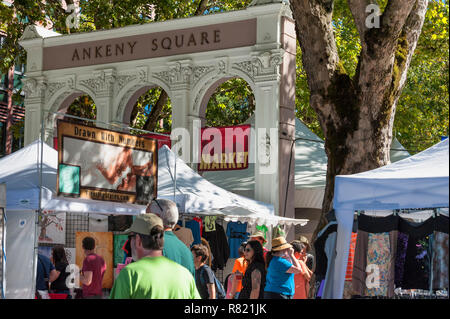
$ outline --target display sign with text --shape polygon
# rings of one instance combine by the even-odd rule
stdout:
[[[59,163],[58,168],[57,189],[58,195],[99,200],[133,203],[145,205],[157,196],[157,180],[158,146],[155,140],[100,128],[62,121],[58,121],[58,155]]]
[[[251,129],[251,125],[242,125],[238,126],[222,127],[201,128],[201,147],[200,162],[198,166],[198,171],[211,171],[234,170],[239,170],[248,168],[249,158],[249,141]]]

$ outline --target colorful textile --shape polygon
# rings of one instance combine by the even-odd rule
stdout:
[[[256,230],[259,231],[263,232],[264,234],[264,239],[268,240],[267,235],[268,229],[266,225],[256,225]]]
[[[433,289],[449,289],[449,235],[441,232],[434,232],[433,253]]]
[[[345,281],[351,281],[352,279],[353,268],[355,252],[356,245],[357,239],[357,233],[352,233],[351,238],[347,267],[346,272]]]
[[[192,244],[194,245],[199,244],[201,244],[201,228],[197,220],[190,220],[185,222],[185,227],[190,229],[192,233],[194,240]],[[182,222],[180,220],[177,224],[181,226],[182,226]]]
[[[247,223],[243,223],[239,221],[237,222],[228,222],[226,234],[228,238],[228,242],[230,249],[230,258],[240,258],[238,250],[242,242],[247,241],[250,235],[247,231]]]
[[[397,246],[397,253],[395,261],[395,286],[398,287],[402,287],[403,280],[404,276],[404,271],[405,265],[406,255],[408,244],[408,235],[404,233],[400,232],[398,233]]]
[[[216,230],[215,223],[217,216],[206,216],[205,219],[204,224],[205,232],[209,232],[214,231]]]
[[[372,273],[375,277],[373,282],[368,277],[366,282],[373,283],[374,287],[369,286],[368,288],[366,283],[366,296],[387,296],[388,294],[389,273],[391,266],[390,261],[391,263],[390,244],[389,233],[385,232],[386,233],[377,233],[375,234],[369,233],[368,240],[367,263],[368,266],[373,265],[379,270]]]

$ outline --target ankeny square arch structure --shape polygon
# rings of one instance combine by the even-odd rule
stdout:
[[[274,204],[277,215],[294,218],[294,160],[290,161],[291,149],[295,132],[296,37],[295,26],[289,6],[281,1],[274,1],[268,4],[251,6],[244,10],[131,26],[110,30],[64,35],[33,26],[27,27],[20,43],[27,50],[27,70],[24,84],[25,96],[25,145],[41,137],[41,123],[44,123],[44,139],[51,145],[54,133],[54,124],[48,112],[64,112],[77,97],[87,94],[94,100],[97,108],[97,121],[105,123],[129,123],[130,115],[137,98],[152,87],[159,86],[167,92],[172,104],[172,130],[183,127],[193,133],[195,119],[204,122],[206,107],[211,96],[220,84],[234,77],[240,77],[248,83],[255,95],[255,133],[260,129],[267,129],[267,134],[258,135],[255,145],[251,150],[270,157],[270,162],[255,161],[255,199]],[[269,133],[271,128],[276,130],[275,138]],[[286,194],[287,181],[289,181],[288,194]]]

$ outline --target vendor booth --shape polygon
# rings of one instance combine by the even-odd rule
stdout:
[[[6,252],[20,251],[20,254],[10,253],[6,261],[6,285],[5,294],[7,299],[23,299],[34,298],[34,284],[37,251],[48,254],[53,243],[65,244],[67,254],[75,254],[75,247],[79,247],[79,234],[89,233],[98,236],[108,235],[108,240],[105,239],[105,250],[114,250],[113,254],[124,245],[119,231],[111,231],[109,216],[133,216],[145,213],[146,209],[145,205],[56,196],[56,184],[58,168],[58,152],[46,144],[38,140],[24,148],[0,160],[0,183],[6,183],[7,188],[6,201],[7,222],[6,227]],[[304,225],[309,221],[278,217],[273,214],[273,206],[237,195],[222,189],[210,183],[194,172],[181,159],[177,158],[165,145],[158,153],[158,197],[175,200],[180,211],[180,227],[187,226],[195,219],[200,220],[200,226],[207,220],[218,225],[226,230],[229,223],[268,226],[279,226],[287,231],[291,225]],[[38,226],[38,215],[47,216],[54,216],[63,232],[61,242],[47,233],[43,235]],[[122,262],[115,257],[114,267]],[[69,239],[69,231],[73,238]],[[248,233],[249,228],[242,232]],[[43,214],[38,214],[41,208]],[[59,218],[59,214],[66,215]],[[71,260],[75,262],[74,255]],[[225,264],[218,267],[224,268]]]
[[[441,262],[446,262],[448,268],[448,218],[449,196],[449,144],[448,139],[433,146],[426,150],[406,159],[374,170],[352,175],[336,177],[333,204],[336,214],[337,224],[336,257],[335,256],[334,274],[326,274],[332,277],[329,288],[331,292],[330,297],[339,299],[343,297],[344,286],[355,212],[362,215],[371,211],[384,211],[384,218],[394,218],[394,221],[386,221],[384,226],[390,228],[382,231],[388,233],[387,237],[388,243],[392,231],[398,232],[393,243],[391,236],[391,246],[386,249],[391,254],[397,249],[393,257],[396,261],[401,250],[400,239],[400,232],[406,233],[413,227],[409,237],[411,243],[412,233],[426,224],[430,223],[430,230],[422,234],[428,240],[436,231],[447,235],[447,249]],[[434,288],[431,283],[433,270],[428,270],[430,278],[424,281],[424,285],[430,282],[429,288]],[[433,258],[442,253],[442,247],[430,253]],[[403,221],[407,218],[419,223],[414,227]],[[385,274],[394,280],[392,270],[387,269]],[[423,245],[432,247],[429,243],[416,244],[417,248]],[[415,217],[415,211],[423,216]],[[448,276],[446,284],[448,290]],[[424,270],[429,264],[423,266]],[[356,267],[352,270],[355,274]],[[426,255],[426,251],[420,254]],[[360,217],[357,222],[361,223]],[[362,242],[358,241],[357,245]]]

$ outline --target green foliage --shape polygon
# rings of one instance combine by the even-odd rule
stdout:
[[[395,135],[405,148],[414,153],[425,149],[440,141],[440,136],[448,136],[449,120],[449,26],[448,22],[449,16],[449,7],[447,1],[430,1],[423,28],[408,73],[407,82],[398,103],[394,125]]]
[[[13,64],[25,62],[25,52],[17,43],[27,24],[51,25],[56,32],[65,33],[87,32],[153,22],[151,4],[155,5],[155,22],[190,17],[196,14],[209,14],[244,9],[252,0],[195,0],[191,1],[177,0],[156,0],[150,2],[146,0],[81,0],[81,19],[79,29],[67,29],[65,21],[69,13],[65,12],[59,0],[36,1],[32,0],[16,0],[11,7],[0,2],[0,29],[8,34],[0,50],[0,72],[5,73]],[[430,0],[422,33],[408,72],[408,78],[397,107],[394,128],[395,135],[408,150],[422,150],[439,141],[441,135],[448,135],[449,104],[448,91],[449,83],[448,60],[448,30],[449,8],[448,1],[440,0]],[[223,126],[244,123],[254,111],[254,97],[248,84],[243,79],[234,79],[224,83],[218,88],[209,101],[206,114],[206,125],[211,126]],[[347,75],[351,77],[355,75],[361,48],[359,36],[347,0],[334,0],[333,21],[336,43],[341,64]],[[298,45],[297,49],[296,86],[296,115],[314,132],[323,138],[323,134],[316,114],[309,104],[310,95],[306,74],[302,66],[301,51]],[[132,126],[138,128],[142,128],[153,106],[157,101],[161,92],[161,88],[155,88],[142,95],[136,103]],[[95,106],[90,99],[78,98],[68,110],[72,114],[89,118],[95,118]],[[169,99],[161,112],[158,121],[163,119],[163,126],[156,129],[159,133],[171,130],[171,104]],[[378,1],[382,13],[387,4],[387,0]]]
[[[215,126],[225,126],[242,124],[254,113],[255,107],[255,101],[253,93],[247,82],[239,78],[235,78],[223,83],[215,92],[210,99],[206,111],[206,126],[210,127]]]

